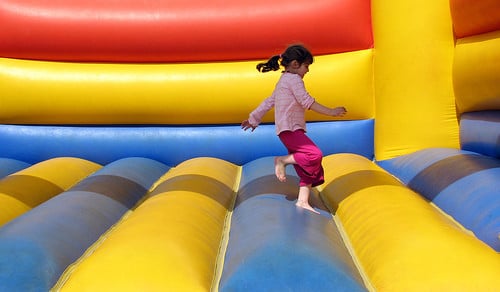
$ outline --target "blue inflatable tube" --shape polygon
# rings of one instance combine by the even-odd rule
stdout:
[[[0,229],[0,291],[48,291],[57,281],[66,268],[83,254],[87,248],[91,245],[145,195],[152,184],[167,171],[168,167],[158,162],[142,158],[129,158],[112,163],[81,182],[71,189],[57,196],[10,222]]]
[[[252,181],[268,176],[274,168],[269,168],[268,164],[273,162],[273,158],[269,157],[243,166],[241,187],[246,188],[248,193],[245,199],[235,206],[232,217],[230,235],[223,270],[219,287],[219,291],[367,291],[353,262],[329,213],[322,211],[320,216],[293,206],[294,202],[286,198],[280,191],[265,193],[260,189],[248,188]],[[297,184],[294,180],[279,184],[286,185],[297,192]],[[254,190],[255,194],[250,194]]]
[[[471,112],[462,114],[460,121],[460,137],[461,149],[475,152],[492,157],[500,158],[500,111],[483,111],[479,112]]]
[[[2,178],[6,176],[11,174],[28,167],[32,165],[24,162],[14,159],[4,158],[0,158],[0,178]]]
[[[285,154],[286,150],[282,145],[275,133],[275,125],[261,125],[252,133],[243,131],[239,125],[227,126],[82,126],[48,126],[0,125],[0,139],[2,143],[2,156],[6,158],[21,159],[29,163],[34,163],[61,156],[80,157],[104,165],[116,160],[127,157],[143,157],[152,159],[170,166],[174,166],[190,158],[208,156],[222,159],[240,165],[261,157]],[[357,120],[353,121],[319,122],[308,124],[308,134],[318,145],[325,155],[343,152],[355,153],[371,159],[373,155],[373,120]],[[38,151],[43,148],[47,151]]]
[[[434,203],[449,214],[452,214],[455,219],[460,222],[468,229],[473,231],[477,237],[500,253],[500,179],[500,161],[497,167],[476,172],[457,181],[446,188],[435,198]]]

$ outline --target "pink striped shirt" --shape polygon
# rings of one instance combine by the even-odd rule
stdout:
[[[276,86],[271,96],[267,98],[250,114],[249,123],[254,126],[260,124],[262,118],[271,108],[275,107],[275,117],[276,133],[279,134],[284,131],[294,131],[300,129],[306,131],[305,110],[310,108],[315,101],[315,99],[306,91],[303,80],[298,74],[288,73],[283,73]]]

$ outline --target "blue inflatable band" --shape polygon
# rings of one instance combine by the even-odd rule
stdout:
[[[484,111],[480,112],[471,112],[463,114],[460,119],[460,137],[461,149],[475,152],[492,157],[500,158],[500,111]]]
[[[14,159],[4,158],[0,158],[0,178],[2,178],[6,176],[11,174],[28,167],[32,165],[24,162]]]
[[[244,132],[239,125],[227,126],[45,126],[20,125],[0,125],[0,140],[2,144],[1,157],[21,160],[32,164],[56,157],[67,156],[83,158],[103,165],[127,157],[143,157],[152,159],[170,166],[174,166],[190,158],[208,156],[222,159],[240,165],[261,157],[281,155],[287,152],[276,135],[274,125],[261,125],[253,132]],[[343,152],[354,153],[372,159],[374,151],[374,120],[359,120],[354,121],[319,122],[308,124],[308,134],[322,150],[325,155]]]

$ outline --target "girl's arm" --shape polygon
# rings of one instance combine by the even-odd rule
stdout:
[[[324,115],[333,116],[341,116],[345,115],[347,111],[346,111],[345,107],[341,107],[331,108],[325,106],[319,103],[306,91],[305,86],[303,80],[297,74],[291,76],[291,89],[297,102],[301,104],[303,108],[307,108],[314,111]]]
[[[274,107],[275,101],[274,94],[273,94],[262,102],[255,110],[250,113],[249,118],[248,120],[244,120],[241,125],[242,129],[246,131],[246,130],[250,128],[254,131],[260,123],[263,116],[273,107]]]
[[[315,101],[311,106],[310,109],[321,114],[331,116],[342,116],[346,114],[347,110],[343,107],[330,108],[323,105]]]

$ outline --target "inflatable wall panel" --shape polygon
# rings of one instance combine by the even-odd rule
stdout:
[[[450,7],[455,35],[459,38],[500,30],[500,4],[495,0],[450,0]]]
[[[3,89],[1,97],[0,121],[4,123],[31,124],[211,124],[240,123],[265,98],[271,94],[279,73],[260,74],[255,68],[256,62],[241,62],[194,64],[93,64],[46,62],[0,59],[0,85]],[[329,106],[345,105],[349,110],[348,119],[366,119],[373,118],[374,112],[373,105],[372,60],[372,49],[355,52],[318,57],[311,67],[309,92],[320,102]],[[317,115],[309,115],[308,120],[325,120],[329,117]],[[266,121],[272,121],[274,115],[268,114]]]
[[[417,2],[413,1],[372,0],[373,27],[377,53],[374,64],[376,116],[375,153],[377,160],[383,160],[413,152],[426,147],[457,147],[459,143],[451,75],[454,42],[449,11],[449,4],[445,1],[426,0]]]
[[[497,31],[461,39],[457,40],[453,69],[453,79],[457,106],[459,113],[486,110],[500,110],[500,49],[500,29]]]
[[[55,0],[45,3],[23,0],[9,0],[0,2],[0,56],[12,58],[70,61],[137,62],[180,62],[243,60],[268,58],[272,54],[279,54],[284,47],[294,42],[302,42],[313,48],[313,53],[317,55],[353,51],[371,48],[373,44],[369,0],[333,1],[323,1],[309,2],[307,6],[300,0],[276,0],[271,2],[263,0],[247,1],[243,0],[223,1],[186,1],[180,0],[158,1],[149,0],[143,1],[128,0],[120,1],[80,0],[73,1]],[[290,18],[293,14],[300,19],[300,25],[290,26]]]
[[[262,125],[253,133],[242,131],[240,126],[154,126],[112,126],[86,127],[48,126],[0,125],[0,137],[3,141],[3,156],[15,159],[23,159],[28,162],[34,163],[60,156],[75,156],[103,164],[107,164],[121,158],[139,156],[153,159],[168,165],[176,165],[187,159],[203,156],[211,156],[227,160],[240,165],[264,156],[279,155],[285,154],[286,150],[276,135],[274,125]],[[349,152],[373,158],[373,120],[356,120],[313,123],[308,124],[308,133],[326,154]],[[51,149],[45,153],[38,149]]]

